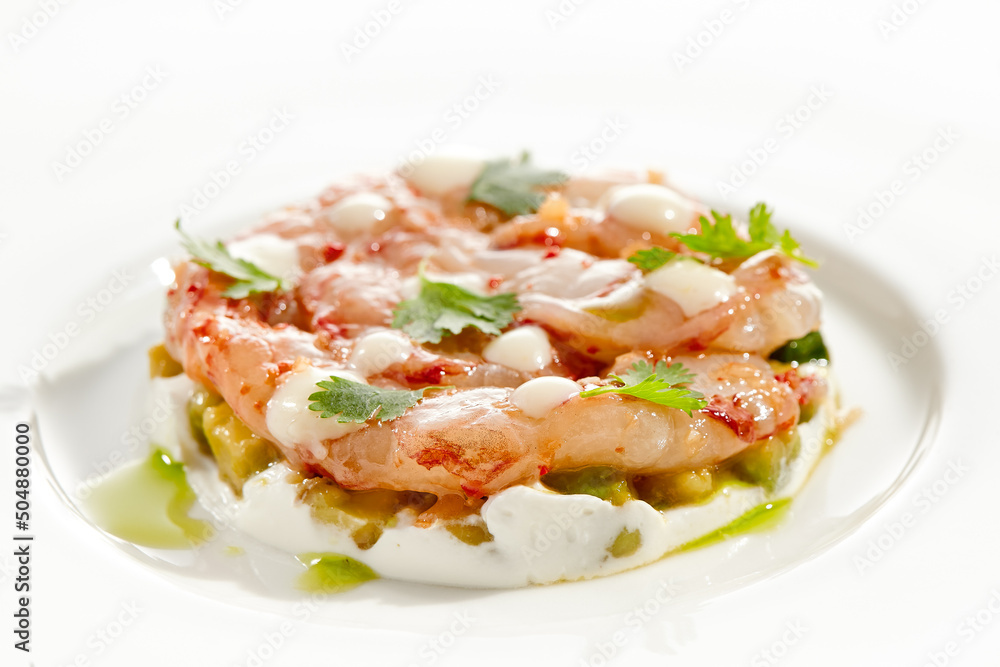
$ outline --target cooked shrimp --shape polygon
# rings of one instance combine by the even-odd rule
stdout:
[[[766,252],[724,270],[733,291],[697,308],[651,287],[648,276],[624,259],[628,247],[656,242],[681,251],[667,233],[644,234],[596,210],[572,208],[559,220],[534,213],[505,222],[482,216],[463,201],[423,199],[398,176],[330,189],[314,202],[273,215],[258,232],[293,242],[298,253],[289,293],[234,300],[221,296],[229,279],[187,261],[178,264],[166,315],[168,348],[192,378],[216,389],[255,433],[275,443],[294,467],[327,475],[348,489],[387,488],[459,496],[471,502],[515,484],[533,482],[550,469],[610,465],[643,475],[715,465],[761,439],[796,425],[804,392],[816,389],[793,373],[776,377],[762,355],[818,326],[820,301],[803,273],[784,256]],[[416,294],[418,267],[432,280],[453,281],[481,294],[515,293],[521,308],[510,328],[535,325],[548,346],[537,362],[521,368],[486,350],[494,337],[469,329],[436,345],[423,345],[392,328],[395,307]],[[268,426],[276,395],[304,376],[313,378],[341,372],[386,389],[439,386],[397,420],[328,427],[329,437],[291,436]],[[533,378],[555,374],[586,385],[641,359],[679,361],[696,374],[690,388],[704,393],[709,405],[693,414],[619,394],[569,398],[543,418],[530,416],[511,399],[514,388]],[[569,183],[561,192],[577,205],[603,196],[614,183]],[[299,407],[309,419],[319,419],[298,397]]]
[[[445,494],[490,495],[512,484],[536,481],[546,470],[603,465],[649,474],[715,465],[759,440],[793,424],[800,413],[796,394],[789,385],[777,380],[766,362],[751,355],[702,355],[696,358],[674,358],[698,373],[692,386],[711,399],[709,407],[690,416],[683,412],[638,399],[610,394],[569,400],[542,419],[531,419],[510,402],[510,390],[496,387],[459,390],[424,400],[396,421],[374,425],[329,443],[328,456],[314,462],[347,488],[382,487]],[[635,359],[631,354],[615,366],[627,367]]]

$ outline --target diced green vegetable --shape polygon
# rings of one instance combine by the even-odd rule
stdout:
[[[450,522],[445,525],[446,530],[461,541],[472,546],[477,546],[481,544],[494,541],[494,537],[488,530],[485,523],[481,522],[463,523]]]
[[[804,363],[812,361],[829,361],[829,354],[822,337],[819,331],[814,331],[798,339],[790,341],[777,349],[770,355],[770,359],[785,363]]]
[[[254,434],[248,426],[236,416],[231,407],[224,401],[204,409],[202,416],[203,429],[206,440],[219,468],[220,477],[229,484],[236,493],[240,494],[245,481],[280,460],[280,455],[269,442]]]
[[[734,458],[731,467],[733,474],[740,480],[759,485],[770,491],[774,491],[779,485],[790,461],[798,455],[801,441],[797,430],[778,436],[774,436],[748,449]]]
[[[150,378],[163,377],[173,377],[183,373],[183,367],[169,355],[164,345],[162,343],[152,347],[148,351]]]
[[[546,485],[555,490],[565,494],[587,494],[608,501],[617,506],[635,498],[635,494],[630,485],[625,473],[614,468],[601,466],[569,471],[561,471],[551,472],[544,476],[541,481]]]
[[[223,401],[222,397],[198,384],[187,402],[187,409],[190,427],[192,434],[206,454],[211,453],[204,432],[203,417],[205,409],[219,404]]]
[[[300,483],[299,498],[309,506],[312,516],[318,520],[337,526],[349,532],[356,545],[361,549],[371,548],[382,535],[384,528],[394,526],[397,520],[395,515],[407,507],[418,513],[423,512],[435,503],[436,497],[432,494],[384,489],[361,491],[349,491],[342,488],[333,480],[322,477],[313,477]]]
[[[607,549],[611,556],[617,558],[627,557],[632,555],[642,546],[642,538],[641,533],[638,529],[634,530],[623,529],[618,535],[611,545]]]
[[[715,492],[715,480],[712,471],[708,469],[701,469],[692,471],[639,477],[635,479],[634,484],[640,498],[658,509],[664,509],[676,506],[701,502],[709,498]]]

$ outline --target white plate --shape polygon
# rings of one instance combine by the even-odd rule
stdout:
[[[936,378],[941,378],[941,360],[932,342],[916,359],[892,372],[883,355],[918,327],[918,319],[906,301],[881,275],[837,250],[797,233],[823,264],[815,277],[826,298],[823,328],[846,406],[880,405],[878,410],[864,413],[818,467],[782,524],[771,531],[733,538],[713,546],[669,557],[646,567],[604,579],[508,591],[465,590],[380,580],[343,595],[322,599],[311,619],[369,628],[428,632],[439,628],[441,615],[460,610],[479,619],[472,633],[546,632],[621,615],[662,586],[671,598],[697,603],[803,563],[859,528],[889,498],[911,472],[935,435],[940,409]],[[122,434],[141,423],[147,382],[145,350],[161,338],[160,316],[164,288],[154,268],[164,266],[160,260],[136,266],[137,285],[51,366],[36,387],[34,401],[45,463],[65,503],[91,527],[82,498],[96,478],[126,460],[145,456],[147,448],[123,445]],[[290,557],[260,544],[248,544],[245,557],[222,557],[214,548],[172,552],[140,548],[108,535],[126,557],[135,558],[181,586],[206,596],[248,607],[284,613],[303,600],[290,584],[296,567]]]

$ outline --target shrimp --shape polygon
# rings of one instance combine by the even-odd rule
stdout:
[[[315,463],[346,488],[387,488],[424,491],[440,495],[464,494],[470,497],[489,496],[513,484],[535,482],[548,470],[602,465],[647,474],[689,469],[715,465],[798,420],[798,397],[789,385],[776,379],[765,360],[751,355],[702,355],[698,357],[672,359],[700,372],[691,388],[703,391],[711,400],[709,407],[690,416],[679,410],[629,397],[611,394],[571,398],[543,419],[529,418],[510,401],[511,390],[497,387],[458,390],[424,400],[396,421],[376,424],[328,443],[328,455]],[[628,355],[615,365],[625,366],[635,358]]]
[[[266,425],[264,409],[273,394],[277,378],[290,370],[294,359],[323,359],[323,354],[315,345],[315,335],[289,325],[268,326],[260,309],[246,300],[234,301],[221,296],[224,285],[208,270],[189,262],[183,262],[175,268],[175,283],[168,293],[165,344],[171,355],[181,361],[187,376],[219,392],[238,416],[258,435],[274,441]]]
[[[647,349],[661,355],[708,348],[719,351],[760,352],[768,353],[788,341],[801,337],[819,327],[820,294],[787,256],[769,252],[743,262],[732,274],[737,290],[730,298],[701,312],[687,317],[674,301],[647,288],[638,269],[608,280],[603,289],[584,296],[563,293],[555,295],[529,287],[521,296],[522,319],[540,323],[572,347],[601,359],[609,360],[632,349]]]
[[[275,444],[294,468],[331,478],[345,488],[420,491],[473,504],[514,484],[533,483],[549,470],[609,465],[641,475],[712,466],[797,423],[804,393],[822,389],[790,372],[776,376],[763,356],[781,344],[817,328],[821,302],[805,275],[783,255],[765,252],[725,269],[735,285],[733,295],[694,313],[648,285],[644,273],[624,259],[627,247],[655,242],[682,251],[670,236],[642,235],[591,209],[572,209],[558,221],[531,214],[506,221],[482,216],[466,202],[423,199],[397,175],[330,189],[314,201],[273,215],[257,232],[293,242],[299,254],[291,291],[236,300],[222,296],[229,279],[189,261],[179,262],[168,298],[166,345],[191,378],[216,390],[255,433]],[[545,362],[529,371],[486,359],[492,337],[471,328],[436,345],[422,344],[391,328],[396,307],[419,290],[418,270],[431,279],[466,283],[481,294],[516,293],[520,308],[511,327],[541,326],[550,346]],[[329,437],[288,435],[268,426],[276,395],[309,372],[318,377],[346,371],[383,390],[437,387],[396,420],[351,425]],[[696,375],[690,387],[705,394],[708,405],[692,414],[616,393],[570,398],[541,418],[528,415],[512,397],[516,387],[533,378],[555,374],[577,382],[581,389],[603,383],[609,373],[620,373],[638,360],[681,362]],[[357,191],[378,195],[388,209],[365,231],[337,228],[329,211]],[[603,196],[613,184],[569,182],[561,194],[579,204]],[[360,360],[368,337],[388,330],[394,346],[377,363]]]

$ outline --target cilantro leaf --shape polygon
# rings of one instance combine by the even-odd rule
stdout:
[[[638,250],[627,258],[627,261],[634,264],[645,273],[651,272],[663,266],[678,254],[658,246],[654,246],[650,248]]]
[[[528,152],[523,152],[519,159],[502,159],[488,162],[471,187],[467,201],[477,201],[494,206],[508,216],[536,212],[546,196],[538,189],[561,184],[568,178],[566,174],[553,170],[541,170],[530,164],[530,156]]]
[[[286,281],[261,269],[251,262],[233,257],[221,241],[217,241],[213,244],[206,240],[192,238],[182,230],[179,218],[175,223],[175,227],[182,239],[182,245],[192,256],[194,262],[213,271],[224,274],[235,281],[222,294],[226,297],[240,299],[255,293],[266,293],[288,289]]]
[[[611,376],[621,381],[627,386],[632,386],[642,382],[653,374],[658,381],[673,385],[680,385],[689,384],[696,376],[679,363],[668,365],[662,359],[654,367],[645,361],[636,362],[620,376],[615,375]]]
[[[748,229],[751,239],[756,242],[766,243],[773,245],[779,240],[778,232],[770,220],[771,213],[767,209],[765,204],[762,202],[754,206],[750,211],[748,218]]]
[[[653,366],[645,361],[635,362],[630,369],[619,375],[609,376],[622,384],[618,386],[610,385],[589,390],[579,393],[582,398],[608,393],[614,393],[631,396],[666,406],[682,410],[691,416],[693,410],[705,408],[708,403],[700,392],[690,390],[682,386],[691,382],[695,376],[680,363],[668,365],[662,359]]]
[[[816,261],[805,256],[801,251],[799,243],[793,239],[788,229],[780,234],[770,219],[771,214],[763,203],[759,203],[751,209],[749,216],[749,242],[737,235],[730,215],[723,215],[714,210],[710,211],[715,224],[703,216],[700,218],[702,229],[701,234],[671,234],[691,249],[718,258],[749,257],[765,250],[776,249],[789,257],[814,268],[818,265]]]
[[[394,311],[393,327],[402,330],[418,342],[439,343],[444,335],[457,334],[467,327],[475,327],[488,334],[500,335],[502,328],[511,323],[514,313],[520,310],[515,293],[505,293],[492,296],[481,296],[450,283],[429,281],[420,268],[421,291],[416,298],[402,301]]]
[[[317,382],[317,386],[325,391],[314,392],[308,397],[310,410],[322,413],[321,418],[336,417],[339,423],[363,423],[375,417],[380,422],[393,420],[403,415],[407,409],[417,404],[424,396],[425,390],[444,387],[428,387],[416,390],[398,390],[384,389],[330,375],[329,380]]]

